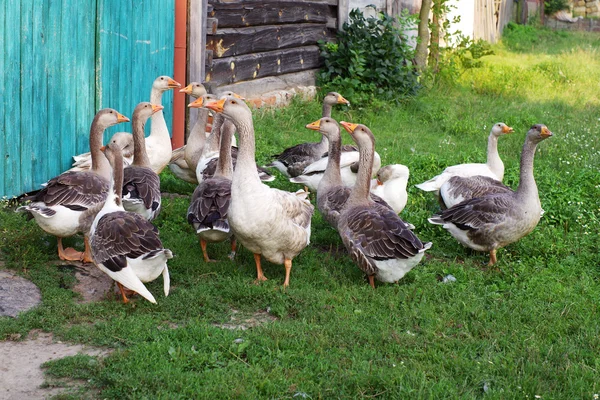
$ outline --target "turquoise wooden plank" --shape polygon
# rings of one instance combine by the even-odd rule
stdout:
[[[73,45],[78,31],[77,22],[77,14],[71,11],[71,0],[62,0],[60,19],[60,62],[59,77],[60,81],[59,88],[61,94],[62,106],[60,124],[60,170],[63,171],[69,168],[71,164],[71,157],[76,154],[76,137],[75,133],[76,119],[76,92],[77,88],[74,82],[74,67],[78,53],[86,51],[86,49],[78,49]],[[58,7],[61,2],[56,2]]]
[[[48,170],[48,154],[53,154],[48,151],[48,113],[47,109],[48,105],[47,93],[48,94],[46,74],[46,47],[47,35],[46,26],[47,22],[48,2],[44,0],[33,0],[33,38],[32,42],[33,48],[32,72],[31,79],[32,85],[35,89],[34,96],[35,108],[35,112],[31,115],[33,135],[35,135],[33,151],[33,182],[31,187],[24,186],[22,191],[26,191],[37,188],[54,175]]]
[[[21,79],[20,72],[20,22],[21,2],[17,0],[5,1],[6,8],[5,13],[5,43],[4,52],[6,59],[3,73],[10,79],[5,79],[5,97],[8,101],[4,101],[5,113],[5,132],[4,137],[6,154],[4,158],[5,190],[9,195],[17,194],[21,187],[20,160],[20,136],[21,132],[20,125],[21,120],[20,99],[20,83]]]
[[[95,113],[95,26],[96,20],[95,16],[96,4],[96,0],[80,0],[79,5],[82,9],[89,10],[89,12],[81,12],[77,13],[77,43],[78,53],[75,73],[76,91],[76,127],[74,133],[76,137],[76,154],[78,154],[89,151],[89,129]]]
[[[47,154],[52,156],[46,158],[45,162],[47,166],[47,178],[51,178],[62,171],[61,165],[67,164],[67,162],[61,162],[60,147],[61,136],[65,134],[61,130],[61,119],[64,118],[63,113],[64,108],[63,103],[67,100],[61,89],[60,76],[60,61],[61,7],[61,3],[51,2],[44,2],[44,6],[47,17],[45,50],[46,56],[46,65],[45,72],[47,83]]]
[[[21,6],[21,41],[20,46],[21,56],[20,65],[22,81],[20,86],[21,98],[21,105],[20,110],[21,114],[20,135],[20,152],[21,158],[20,162],[21,184],[25,187],[32,187],[33,183],[33,162],[34,164],[33,150],[36,133],[34,130],[33,120],[33,116],[36,112],[36,99],[34,98],[33,81],[31,78],[34,74],[33,65],[33,2],[23,2]]]
[[[3,139],[6,135],[6,129],[5,125],[6,111],[4,106],[0,106],[0,196],[8,195],[5,189],[5,170],[3,160],[7,152],[4,139]],[[5,71],[5,47],[6,43],[5,39],[6,13],[6,5],[3,6],[0,2],[0,71]],[[0,105],[6,104],[7,97],[5,95],[5,80],[10,78],[5,74],[6,79],[0,79]]]

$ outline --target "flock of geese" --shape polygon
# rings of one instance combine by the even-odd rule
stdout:
[[[124,303],[133,291],[153,303],[157,301],[143,284],[163,275],[165,296],[169,294],[170,282],[167,262],[174,254],[162,245],[158,231],[151,222],[160,212],[161,203],[159,174],[167,165],[176,176],[198,185],[191,198],[186,219],[196,231],[206,262],[212,261],[207,254],[207,244],[230,240],[233,260],[238,242],[254,254],[258,282],[266,280],[260,259],[285,266],[284,287],[288,286],[293,259],[309,244],[314,207],[309,200],[309,189],[316,192],[316,206],[327,222],[336,228],[351,258],[366,275],[371,286],[375,288],[375,281],[396,282],[418,264],[432,244],[422,242],[413,231],[415,227],[398,217],[407,202],[408,167],[398,164],[381,167],[381,159],[375,150],[375,137],[366,125],[331,119],[331,109],[336,104],[350,104],[340,94],[333,92],[325,95],[321,118],[305,126],[322,134],[320,142],[299,144],[283,151],[266,167],[257,166],[255,159],[255,134],[251,110],[240,96],[228,91],[217,97],[207,93],[202,83],[192,83],[179,91],[196,98],[188,107],[198,108],[198,119],[184,147],[173,152],[161,102],[162,93],[182,86],[169,77],[161,76],[154,81],[149,102],[139,102],[132,114],[132,133],[116,133],[104,147],[101,139],[106,128],[130,120],[112,108],[102,109],[94,117],[90,130],[90,152],[76,157],[73,168],[47,182],[42,189],[26,198],[29,202],[17,209],[31,215],[43,230],[58,238],[58,256],[63,260],[79,260],[93,263],[118,283]],[[504,166],[498,154],[498,139],[514,130],[501,122],[493,126],[488,139],[487,163],[483,164],[464,164],[448,167],[439,175],[417,186],[438,196],[442,210],[428,221],[440,225],[462,244],[477,251],[489,252],[489,265],[496,264],[496,251],[530,233],[539,222],[542,212],[533,172],[533,161],[537,144],[553,135],[544,124],[533,125],[527,133],[521,155],[519,184],[516,191],[502,184]],[[275,168],[305,188],[293,193],[273,188],[263,183],[275,179],[267,168]],[[63,248],[62,239],[77,233],[84,234],[85,252]],[[356,146],[342,145],[341,127],[350,134]],[[149,118],[152,122],[150,135],[145,138],[144,127]],[[234,146],[236,131],[240,147]]]

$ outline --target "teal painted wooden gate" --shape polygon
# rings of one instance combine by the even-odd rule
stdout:
[[[0,5],[0,156],[0,196],[12,196],[37,188],[50,178],[69,168],[72,156],[89,150],[89,127],[95,113],[101,108],[112,107],[130,118],[135,105],[141,101],[149,101],[152,82],[159,75],[173,76],[175,0],[79,0],[75,2],[64,0],[1,0]],[[172,91],[162,96],[167,122],[170,129],[172,112]],[[105,139],[117,131],[131,131],[131,125],[127,123],[111,128]]]

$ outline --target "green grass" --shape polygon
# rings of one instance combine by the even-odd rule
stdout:
[[[7,266],[36,283],[42,291],[43,304],[16,319],[0,318],[0,338],[9,339],[36,329],[53,332],[62,340],[115,348],[114,353],[102,360],[79,356],[47,363],[50,376],[85,379],[88,389],[99,391],[101,398],[302,398],[302,393],[311,398],[494,398],[592,399],[600,390],[600,312],[600,264],[596,258],[600,235],[599,42],[595,35],[541,32],[545,40],[531,52],[525,34],[495,47],[496,55],[485,58],[485,67],[465,72],[456,83],[432,87],[401,107],[375,113],[354,104],[350,110],[334,110],[334,117],[367,124],[373,131],[384,163],[403,163],[411,169],[408,204],[401,217],[414,224],[421,240],[434,242],[427,258],[397,285],[381,284],[373,291],[345,252],[337,233],[315,212],[311,243],[294,261],[290,288],[283,292],[284,267],[265,263],[266,283],[254,286],[255,269],[251,253],[242,249],[233,263],[227,259],[228,243],[210,246],[210,255],[222,261],[205,265],[195,236],[185,220],[187,198],[165,198],[162,213],[156,222],[165,245],[177,255],[170,262],[172,294],[164,299],[161,278],[148,286],[157,296],[158,306],[138,299],[126,306],[114,299],[82,305],[71,289],[74,282],[72,271],[47,264],[56,258],[56,240],[7,207],[0,211],[0,248]],[[535,162],[535,174],[545,214],[533,234],[499,251],[498,271],[486,268],[487,255],[464,249],[441,228],[429,225],[426,219],[438,209],[435,198],[412,187],[452,164],[485,161],[486,139],[492,124],[501,120],[518,132],[500,140],[499,149],[506,166],[505,184],[517,187],[519,156],[525,133],[533,123],[545,123],[556,135],[539,146]],[[303,126],[319,118],[320,104],[295,102],[289,109],[256,112],[258,163],[287,146],[317,137]],[[243,331],[223,329],[217,325],[267,312],[276,319]],[[194,189],[164,172],[161,177],[165,191],[190,194]],[[274,186],[294,191],[296,187],[279,176]],[[446,285],[438,280],[449,273],[458,280]],[[67,242],[82,247],[80,237]]]

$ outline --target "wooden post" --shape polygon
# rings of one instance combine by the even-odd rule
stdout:
[[[175,37],[174,60],[174,79],[185,86],[187,55],[187,0],[176,0],[175,5]],[[185,121],[185,108],[186,110],[185,97],[176,88],[173,98],[172,135],[172,144],[173,150],[184,145]]]
[[[190,0],[189,7],[189,15],[188,40],[189,44],[188,53],[189,67],[187,73],[187,83],[192,82],[205,82],[206,43],[208,0]],[[197,118],[198,109],[189,109],[186,138],[187,137]]]
[[[342,31],[343,24],[347,21],[349,14],[350,9],[349,8],[350,4],[350,0],[339,0],[338,3],[338,29]]]

